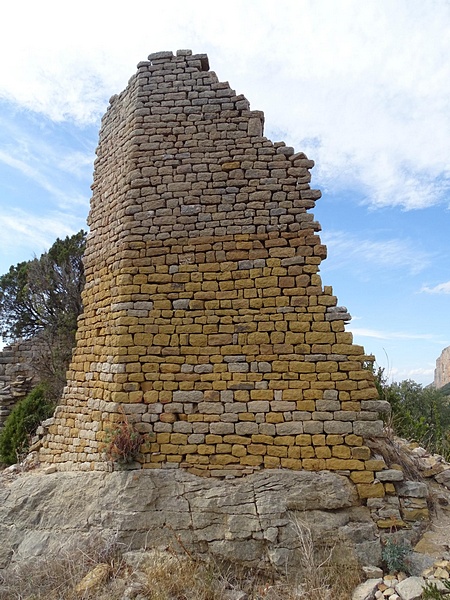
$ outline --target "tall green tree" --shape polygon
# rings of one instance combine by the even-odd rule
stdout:
[[[86,234],[83,230],[72,236],[56,240],[49,250],[38,258],[11,266],[8,273],[0,277],[0,333],[6,342],[38,336],[43,350],[36,362],[36,367],[41,379],[47,382],[49,388],[55,396],[59,395],[65,383],[65,375],[75,341],[77,319],[82,309],[81,293],[85,282],[82,258],[86,243]]]
[[[16,404],[11,413],[6,420],[4,427],[0,433],[0,463],[13,464],[19,460],[22,454],[26,453],[29,447],[30,441],[40,423],[41,422],[52,415],[55,407],[53,402],[49,400],[45,386],[40,384],[31,391],[28,396],[22,399]]]
[[[11,266],[8,273],[0,277],[0,331],[5,340],[27,339],[46,329],[56,330],[61,329],[76,330],[76,319],[82,310],[81,294],[84,284],[84,272],[82,260],[86,241],[86,233],[82,230],[76,234],[63,240],[57,239],[50,249],[39,258],[20,263],[16,266]]]

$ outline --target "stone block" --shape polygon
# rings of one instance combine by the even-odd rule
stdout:
[[[306,434],[318,434],[323,433],[324,429],[324,425],[322,421],[308,421],[303,423],[303,427],[305,435]]]
[[[190,391],[185,391],[182,390],[173,392],[173,401],[179,403],[191,403],[196,404],[203,401],[204,395],[202,391],[196,391],[198,390]]]
[[[346,459],[353,458],[357,458],[353,456],[349,447],[344,445],[337,445],[332,447],[332,456],[338,458]]]
[[[389,469],[384,470],[376,472],[376,477],[379,481],[384,482],[396,482],[403,481],[404,475],[401,470]]]
[[[280,423],[276,425],[276,431],[277,435],[297,435],[303,433],[303,423],[298,421],[291,421],[293,422]]]
[[[359,483],[355,486],[357,487],[358,494],[361,499],[374,498],[381,498],[385,496],[385,491],[384,487],[382,483]]]
[[[365,446],[360,446],[358,447],[353,447],[351,451],[352,455],[353,458],[366,461],[370,459],[371,453],[370,448],[369,448]]]
[[[256,401],[251,401],[247,403],[247,408],[249,412],[260,413],[266,413],[270,411],[270,404],[268,401],[260,400],[254,400]],[[251,393],[251,397],[255,397],[253,395],[253,390]],[[267,391],[265,390],[259,390],[261,391]],[[258,390],[255,390],[256,393]]]
[[[373,472],[369,471],[354,471],[350,474],[350,478],[355,484],[364,483],[366,484],[371,483],[374,481],[374,476]]]
[[[258,433],[258,427],[257,423],[251,422],[240,422],[235,424],[235,430],[237,435],[240,436],[244,436],[256,434]]]
[[[359,435],[363,437],[384,437],[384,426],[383,421],[355,421],[353,424],[353,432],[355,435]]]
[[[222,422],[212,422],[210,425],[210,430],[212,434],[224,435],[233,434],[235,431],[235,427],[234,423]]]
[[[316,402],[316,410],[319,411],[326,411],[330,412],[339,411],[341,407],[341,403],[337,400],[317,399]]]
[[[353,425],[356,423],[341,421],[325,421],[323,425],[323,430],[328,434],[337,434],[344,435],[353,431]]]
[[[428,487],[426,483],[415,481],[402,481],[395,484],[398,495],[401,496],[411,498],[428,498],[429,493]]]

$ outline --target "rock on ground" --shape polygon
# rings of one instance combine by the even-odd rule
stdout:
[[[382,583],[382,578],[378,578],[376,579],[369,579],[365,581],[358,585],[354,592],[352,596],[352,600],[374,600],[376,592],[378,588],[378,584]]]
[[[287,565],[301,565],[301,532],[311,533],[314,542],[339,546],[338,559],[344,561],[355,555],[363,564],[379,564],[381,552],[377,529],[367,508],[359,506],[354,487],[346,477],[328,472],[263,471],[247,477],[228,480],[200,478],[181,470],[141,471],[115,472],[60,472],[48,474],[27,473],[8,483],[0,483],[0,569],[5,568],[12,562],[26,561],[73,544],[80,544],[96,535],[115,539],[125,551],[143,548],[170,548],[175,551],[232,560],[248,565],[270,564],[284,569]]]

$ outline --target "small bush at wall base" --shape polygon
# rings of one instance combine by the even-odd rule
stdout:
[[[40,385],[35,388],[22,400],[18,402],[6,420],[4,427],[0,434],[0,462],[10,465],[17,462],[19,456],[27,451],[31,438],[42,421],[52,416],[55,407],[54,403],[47,398],[45,385]]]
[[[400,572],[409,573],[408,561],[408,557],[411,553],[411,547],[399,540],[388,538],[385,543],[382,552],[382,558],[384,566],[389,573]]]
[[[107,459],[122,466],[129,464],[135,460],[138,454],[142,441],[142,437],[133,427],[128,421],[126,415],[122,412],[122,420],[113,428],[108,430],[106,441],[107,445],[106,452]]]

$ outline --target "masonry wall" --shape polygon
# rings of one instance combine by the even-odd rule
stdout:
[[[261,468],[326,469],[347,473],[359,486],[360,496],[370,489],[384,495],[383,483],[373,483],[381,463],[373,458],[364,438],[382,435],[381,407],[362,346],[355,345],[344,323],[351,318],[319,276],[319,267],[327,252],[318,235],[320,227],[310,212],[321,193],[309,187],[312,160],[281,142],[275,144],[263,136],[264,114],[250,109],[248,101],[210,71],[207,57],[183,51],[155,53],[141,64],[124,92],[112,98],[102,124],[96,162],[85,264],[87,278],[75,352],[64,397],[42,446],[41,459],[64,469],[105,469],[104,450],[111,423],[121,420],[121,410],[145,437],[138,460],[143,468],[182,467],[200,475],[242,475]]]
[[[19,400],[24,398],[38,382],[38,376],[34,367],[36,356],[39,350],[39,343],[38,339],[34,338],[30,340],[19,341],[5,347],[0,353],[0,432],[3,427],[6,420],[12,410]]]

